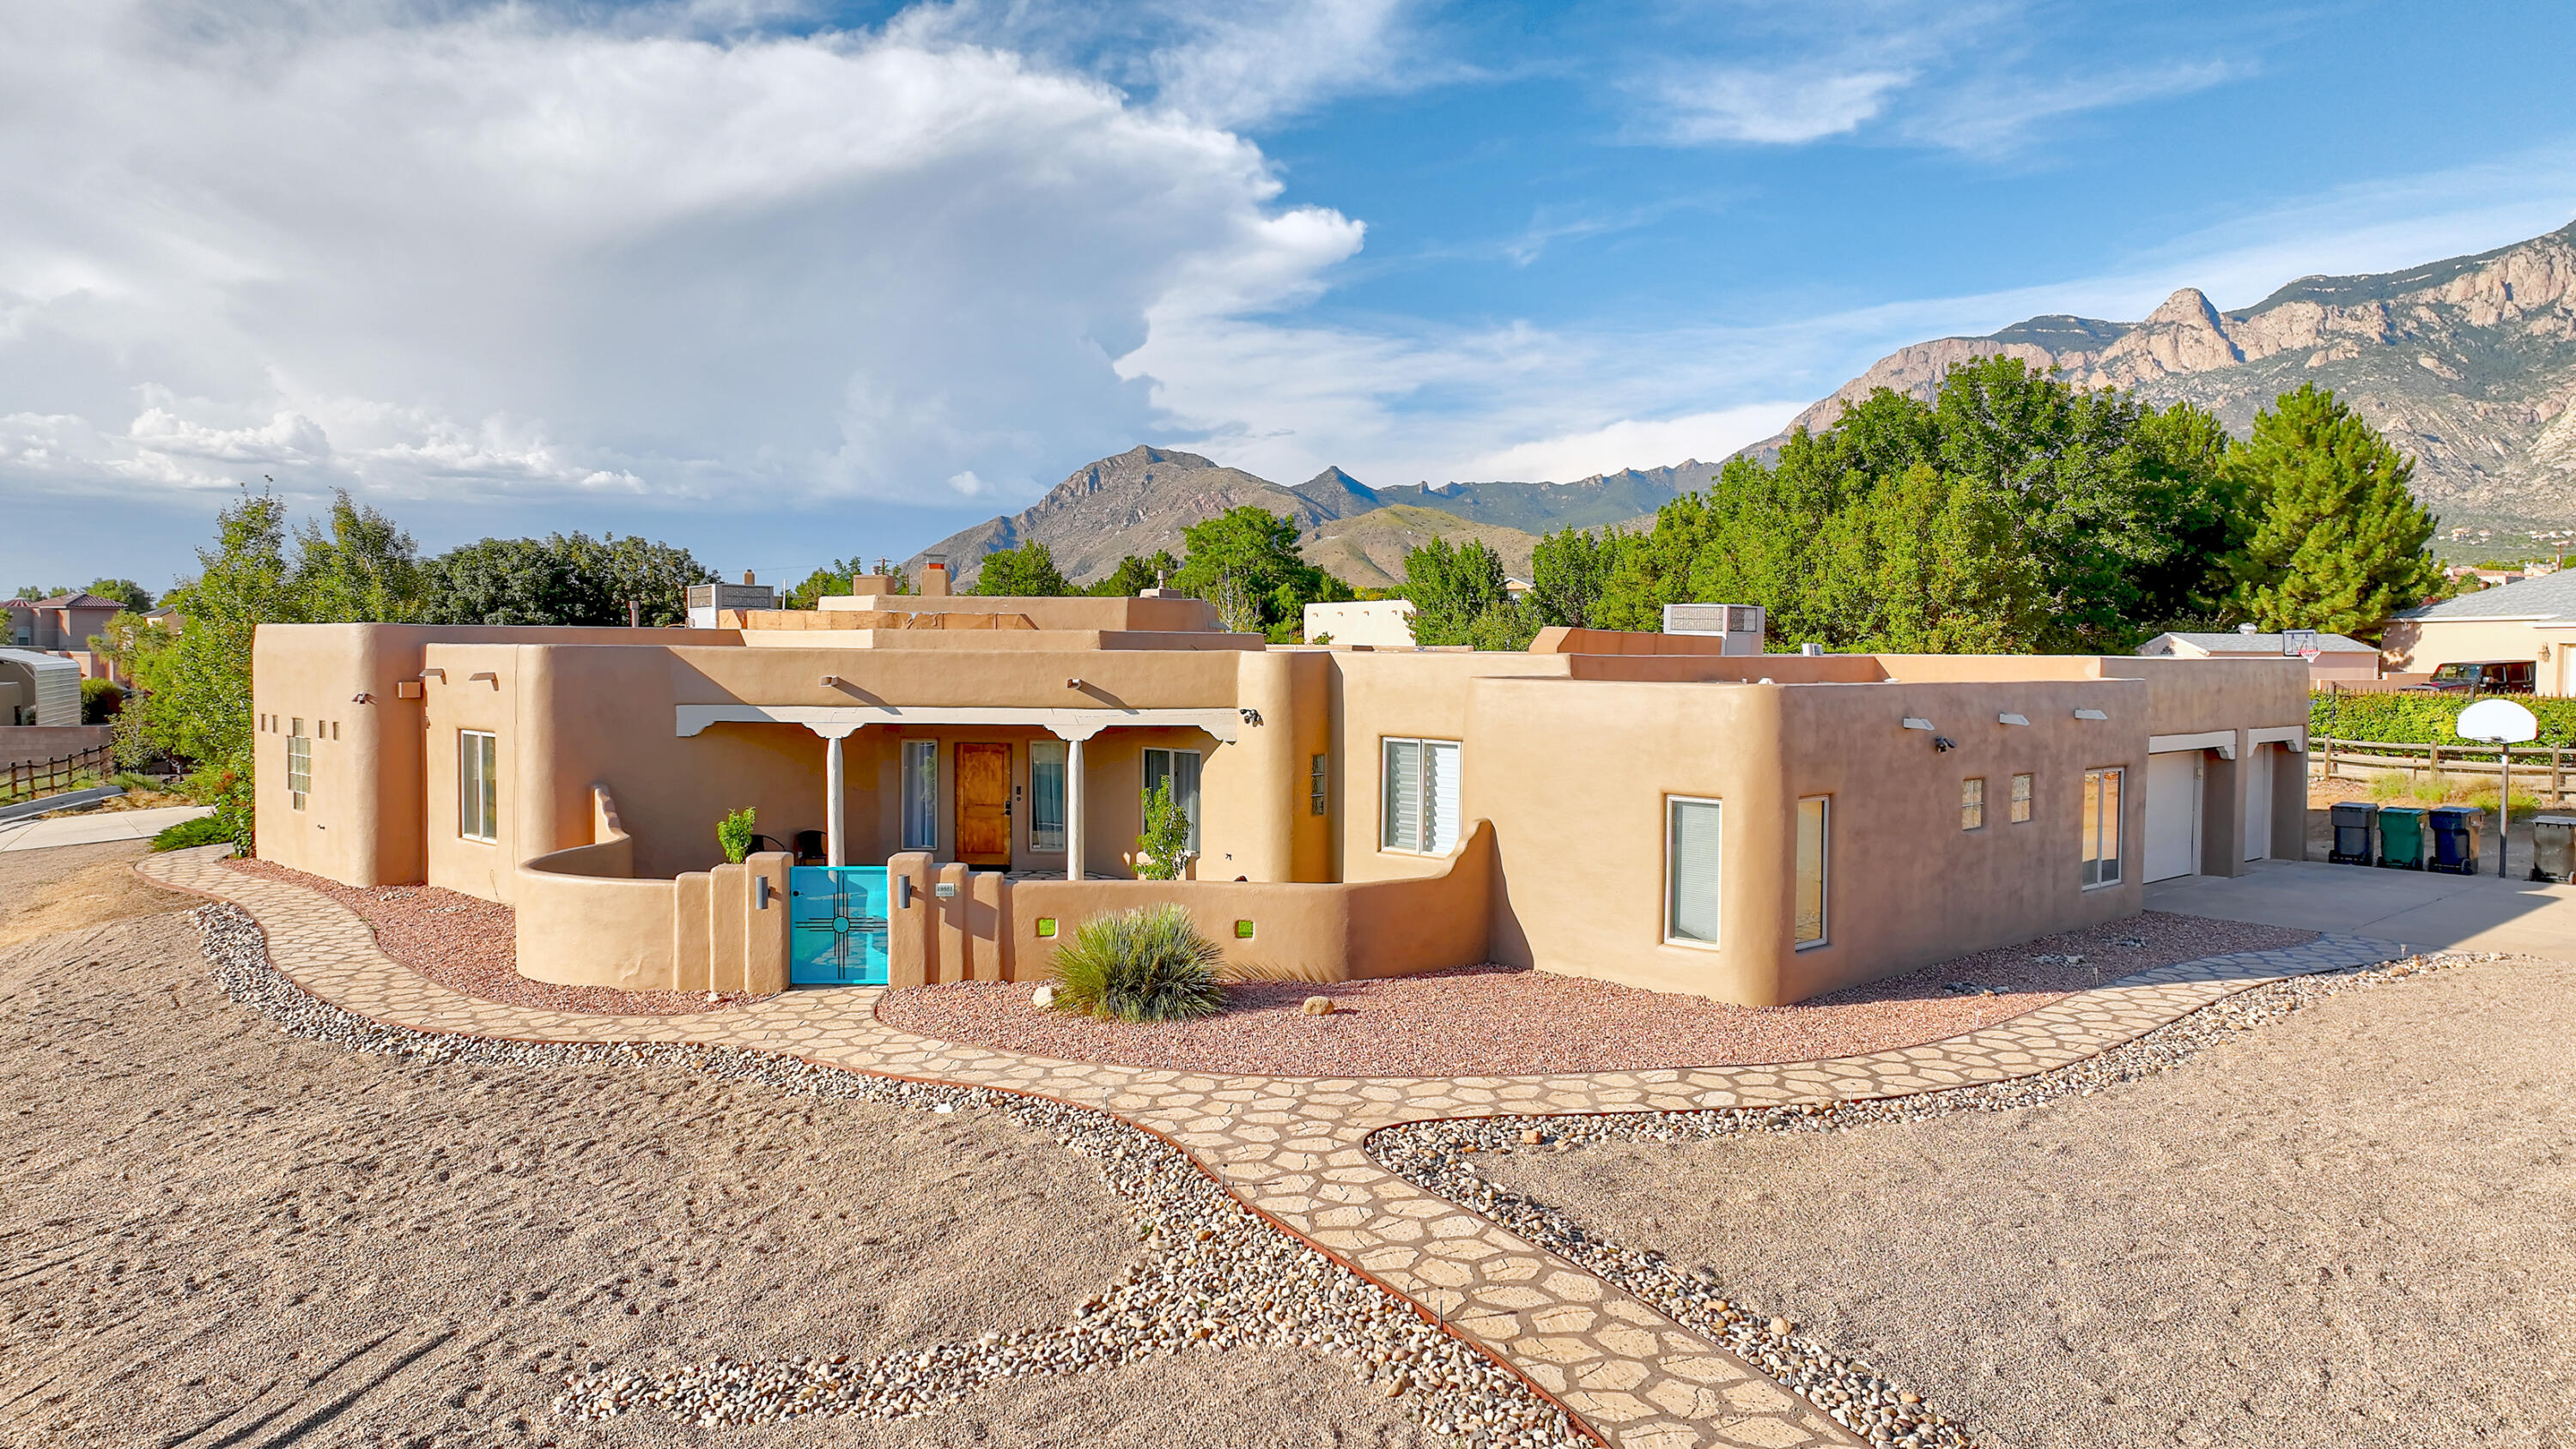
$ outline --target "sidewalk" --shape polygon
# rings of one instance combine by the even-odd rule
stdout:
[[[211,813],[209,806],[173,806],[141,810],[62,815],[0,825],[0,852],[150,838],[169,826]]]
[[[2403,941],[2419,949],[2512,952],[2576,961],[2576,886],[2496,878],[2491,859],[2484,875],[2465,877],[2429,872],[2291,861],[2249,862],[2247,875],[2236,877],[2183,877],[2147,886],[2144,903],[2148,909]],[[2515,858],[2527,875],[2528,854],[2518,850]]]

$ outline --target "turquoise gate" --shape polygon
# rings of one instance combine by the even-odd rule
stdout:
[[[885,866],[795,867],[790,871],[791,927],[789,984],[793,985],[856,984],[884,985],[888,978],[888,880]]]

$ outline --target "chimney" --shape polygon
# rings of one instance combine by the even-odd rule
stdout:
[[[742,579],[743,585],[747,587],[756,585],[756,580],[753,571],[749,570],[745,570]]]
[[[929,562],[924,565],[918,591],[923,597],[946,597],[951,591],[947,564],[943,562]]]

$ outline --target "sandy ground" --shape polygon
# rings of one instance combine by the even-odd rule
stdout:
[[[2523,959],[2333,998],[2161,1076],[2043,1108],[1849,1132],[1490,1158],[1486,1173],[1633,1247],[1662,1248],[1682,1266],[1707,1265],[1746,1307],[1789,1317],[1978,1428],[1992,1446],[2568,1446],[2576,1438],[2576,1256],[2566,1237],[2576,1193],[2576,1069],[2564,1047],[2576,1027],[2576,965]]]
[[[1786,1007],[1754,1008],[1549,973],[1490,966],[1352,983],[1244,982],[1229,987],[1226,1011],[1212,1018],[1168,1024],[1103,1021],[1035,1007],[1027,984],[956,983],[888,992],[878,1007],[882,1021],[924,1035],[1040,1055],[1157,1068],[1299,1076],[1426,1075],[1588,1071],[1809,1060],[1897,1048],[1968,1032],[2137,971],[2214,954],[2291,945],[2314,939],[2314,932],[2149,911],[2106,924],[1955,959]],[[1335,1001],[1330,1015],[1302,1015],[1301,1001],[1318,993]]]
[[[795,1353],[865,1355],[1063,1318],[1134,1258],[1128,1213],[1084,1162],[994,1113],[927,1114],[852,1102],[821,1103],[664,1069],[513,1070],[405,1065],[292,1038],[223,999],[204,978],[182,898],[155,893],[163,914],[135,915],[131,897],[108,902],[109,921],[0,949],[0,1076],[12,1085],[0,1211],[0,1444],[29,1446],[614,1445],[1419,1445],[1416,1427],[1362,1393],[1334,1360],[1287,1351],[1183,1355],[1118,1371],[999,1387],[952,1412],[899,1424],[820,1418],[765,1428],[700,1429],[646,1414],[579,1426],[549,1411],[566,1370]],[[132,843],[0,857],[9,897],[142,852]]]
[[[169,910],[180,899],[145,882],[131,870],[131,863],[147,852],[143,842],[125,841],[25,851],[0,852],[0,951],[41,936]]]

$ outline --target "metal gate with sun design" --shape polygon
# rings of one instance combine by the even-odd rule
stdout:
[[[885,866],[795,867],[790,872],[791,917],[790,985],[862,984],[884,985],[888,978],[888,878]]]

